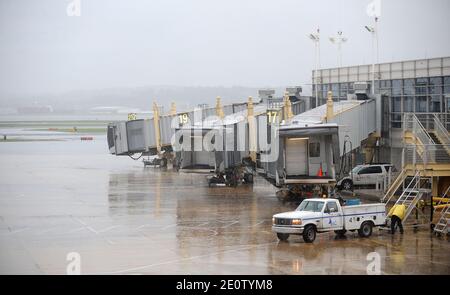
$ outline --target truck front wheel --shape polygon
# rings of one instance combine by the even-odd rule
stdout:
[[[310,225],[305,228],[303,232],[303,238],[306,243],[310,243],[314,242],[314,241],[316,237],[316,232],[315,227]]]
[[[358,231],[359,236],[362,237],[367,237],[371,236],[372,232],[372,230],[373,226],[371,222],[370,222],[367,221],[362,224],[360,229]]]
[[[283,233],[277,233],[277,236],[280,241],[285,241],[289,238],[289,234]]]

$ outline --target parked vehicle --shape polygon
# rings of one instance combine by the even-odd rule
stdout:
[[[143,159],[144,167],[149,166],[153,166],[166,167],[167,165],[167,158],[158,156],[159,155],[153,155],[155,156],[151,156],[147,159]]]
[[[341,206],[339,199],[316,198],[304,200],[295,211],[287,212],[274,215],[272,229],[277,235],[278,239],[284,241],[288,239],[290,235],[302,235],[305,242],[312,243],[316,237],[316,233],[320,233],[332,231],[339,235],[343,235],[348,231],[358,231],[359,236],[363,237],[367,237],[371,236],[373,227],[386,225],[386,211],[385,204],[381,203],[346,206]]]
[[[353,168],[351,172],[345,177],[338,181],[337,186],[338,190],[352,190],[358,186],[364,186],[375,185],[381,181],[388,176],[389,171],[392,169],[392,172],[395,172],[395,167],[391,164],[373,164],[369,165],[359,165]]]
[[[223,172],[219,172],[213,175],[207,177],[208,185],[209,187],[213,186],[222,185],[234,187],[241,183],[253,183],[253,172],[248,166],[238,165],[232,168],[226,168]]]

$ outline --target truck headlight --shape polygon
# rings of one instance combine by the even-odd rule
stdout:
[[[293,219],[292,221],[292,225],[301,225],[302,224],[302,220],[300,219]]]

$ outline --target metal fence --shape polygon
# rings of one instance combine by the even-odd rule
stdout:
[[[450,163],[450,144],[427,144],[425,145],[406,145],[403,151],[403,160],[404,164],[446,164]]]

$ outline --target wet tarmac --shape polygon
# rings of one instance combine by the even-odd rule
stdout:
[[[377,252],[380,256],[382,274],[450,274],[450,244],[448,240],[434,237],[427,228],[416,231],[408,228],[404,235],[392,235],[376,230],[371,238],[364,239],[351,232],[345,239],[336,239],[334,234],[321,234],[313,244],[305,244],[300,237],[291,237],[288,242],[279,242],[271,231],[271,218],[273,214],[293,209],[296,204],[282,204],[275,197],[275,189],[263,179],[257,178],[253,187],[245,186],[235,189],[206,187],[206,174],[175,172],[147,167],[126,157],[115,157],[107,154],[105,138],[97,135],[92,143],[74,140],[50,142],[0,142],[0,274],[65,274],[68,266],[67,254],[74,251],[81,255],[81,274],[366,274],[368,253]]]

